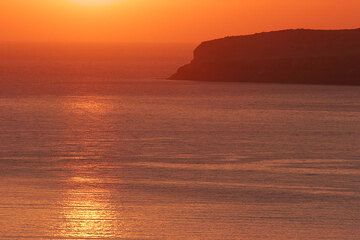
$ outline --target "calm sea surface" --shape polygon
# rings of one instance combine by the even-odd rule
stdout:
[[[1,89],[0,109],[0,239],[182,239],[301,240],[360,239],[360,87],[219,83],[174,82],[161,80],[128,81],[115,83],[73,83],[43,84]]]

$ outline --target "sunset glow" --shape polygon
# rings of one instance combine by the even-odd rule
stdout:
[[[85,240],[104,239],[209,240],[213,239],[274,240],[359,240],[360,229],[360,0],[73,0],[0,0],[0,239],[81,239]]]
[[[115,0],[70,0],[77,4],[88,6],[93,6],[106,5],[111,4],[115,2]]]
[[[341,1],[337,0],[318,1],[276,0],[264,0],[224,1],[212,0],[202,1],[180,0],[62,0],[55,1],[40,0],[6,0],[0,2],[0,41],[16,41],[27,42],[32,41],[59,42],[63,41],[78,42],[187,42],[196,43],[203,40],[227,36],[290,28],[310,28],[325,29],[354,28],[359,27],[360,19],[360,2],[356,0]]]

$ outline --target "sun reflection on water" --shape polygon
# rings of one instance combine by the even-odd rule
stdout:
[[[104,99],[100,99],[96,97],[88,97],[84,98],[68,99],[66,106],[68,111],[77,112],[83,112],[93,114],[99,113],[97,114],[105,113],[109,110],[110,106]]]
[[[97,184],[101,183],[100,179],[75,176],[69,179],[68,182],[72,187],[64,193],[63,214],[64,220],[61,235],[66,238],[105,238],[114,237],[117,232],[118,234],[116,211],[115,207],[111,200],[111,192],[107,189],[96,187]]]
[[[62,110],[68,118],[67,132],[75,137],[66,140],[63,146],[71,146],[66,152],[72,151],[71,158],[67,158],[68,163],[66,167],[71,175],[66,178],[64,188],[62,195],[62,222],[59,234],[59,238],[72,239],[77,239],[94,238],[98,239],[113,238],[121,233],[121,230],[117,228],[121,225],[117,217],[117,207],[113,200],[113,193],[111,188],[106,187],[106,176],[99,175],[94,167],[92,159],[104,158],[104,154],[107,150],[107,146],[101,143],[104,137],[98,129],[103,129],[106,124],[107,119],[105,116],[111,109],[111,101],[102,97],[95,97],[87,96],[85,97],[74,97],[65,99],[62,103]],[[73,135],[75,131],[77,135]]]

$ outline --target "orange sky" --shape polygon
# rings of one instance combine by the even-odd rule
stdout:
[[[0,0],[0,41],[31,41],[60,42],[64,41],[97,42],[195,42],[230,35],[236,35],[269,30],[289,28],[351,28],[360,27],[360,0],[355,0]]]

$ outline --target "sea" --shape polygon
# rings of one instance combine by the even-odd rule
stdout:
[[[113,45],[25,44],[3,43],[0,47],[0,239],[61,239],[175,240],[180,239],[193,240],[232,239],[241,240],[360,240],[360,86],[295,85],[180,81],[165,80],[180,66],[190,61],[194,44],[141,44]]]

